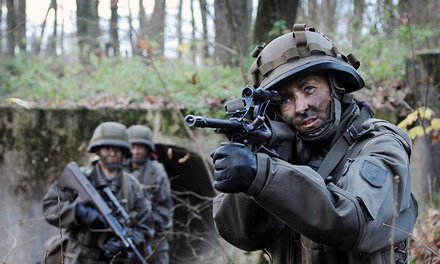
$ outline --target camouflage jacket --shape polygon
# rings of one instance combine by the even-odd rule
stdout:
[[[67,263],[96,263],[109,261],[103,258],[104,246],[106,242],[112,235],[111,231],[104,232],[92,230],[80,225],[75,218],[75,206],[79,202],[75,193],[67,190],[62,192],[59,189],[57,184],[53,182],[43,199],[43,213],[48,223],[54,226],[63,228],[68,238],[67,246],[65,250],[65,254]],[[138,180],[128,173],[121,171],[112,181],[107,181],[100,170],[98,164],[93,167],[82,170],[99,192],[104,187],[109,186],[132,220],[127,228],[130,236],[138,248],[142,248],[151,240],[154,235],[153,221],[151,208],[151,204],[142,194]],[[115,263],[131,263],[128,255],[122,254]],[[104,198],[106,195],[100,195]]]

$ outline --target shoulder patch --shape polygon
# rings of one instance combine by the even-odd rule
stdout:
[[[385,182],[387,177],[389,176],[389,172],[386,170],[369,161],[364,161],[361,172],[360,173],[363,179],[373,186],[379,188],[383,186]]]

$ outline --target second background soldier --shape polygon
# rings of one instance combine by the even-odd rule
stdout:
[[[134,125],[128,128],[129,139],[131,144],[132,158],[126,162],[125,168],[135,176],[137,177],[143,186],[144,194],[151,200],[154,219],[155,233],[156,235],[152,243],[153,251],[153,255],[148,259],[149,263],[158,264],[165,264],[169,263],[169,258],[168,254],[169,246],[167,237],[171,231],[173,222],[173,206],[171,194],[170,182],[163,165],[157,160],[157,156],[155,152],[155,147],[152,140],[152,133],[149,127],[141,125]]]

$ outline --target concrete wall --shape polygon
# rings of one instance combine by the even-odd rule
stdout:
[[[97,110],[77,109],[53,109],[49,110],[37,109],[30,110],[19,108],[0,108],[0,243],[0,263],[25,264],[43,262],[45,252],[43,246],[44,242],[59,231],[46,223],[42,215],[41,206],[41,200],[50,184],[57,178],[67,163],[73,160],[81,164],[87,164],[88,157],[86,149],[94,129],[99,123],[106,121],[115,121],[120,122],[128,126],[134,124],[146,124],[153,128],[155,142],[160,143],[163,154],[170,147],[176,145],[182,148],[173,147],[175,155],[172,159],[178,160],[189,151],[195,160],[192,164],[177,164],[174,169],[182,175],[169,175],[173,177],[172,188],[181,192],[190,191],[211,198],[214,194],[208,172],[204,172],[188,178],[188,175],[194,166],[201,166],[201,158],[194,152],[196,148],[193,141],[188,139],[188,134],[177,112],[173,110],[126,110],[104,109]],[[203,144],[205,131],[195,131],[199,143],[202,147],[202,152],[206,154],[219,143],[211,139],[208,144]],[[206,227],[202,231],[211,232],[212,224],[211,207],[208,206],[200,212]],[[176,212],[179,222],[185,222],[188,218],[187,211],[180,209]],[[198,240],[194,242],[199,249],[199,254],[203,254],[210,250],[201,245]],[[189,197],[180,197],[185,200],[191,200],[191,205],[196,205],[202,201]],[[177,236],[173,243],[178,247],[181,239]],[[194,222],[190,226],[201,226]],[[169,164],[174,160],[168,160]],[[179,252],[180,256],[185,253]]]

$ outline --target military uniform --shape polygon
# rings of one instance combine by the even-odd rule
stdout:
[[[254,86],[276,91],[286,89],[286,84],[301,92],[307,91],[300,85],[296,86],[302,79],[317,73],[327,77],[331,101],[330,115],[327,121],[316,128],[292,131],[296,139],[289,143],[291,152],[279,157],[260,152],[241,151],[239,155],[231,151],[241,149],[235,146],[221,147],[213,153],[215,168],[214,185],[225,192],[216,197],[213,204],[215,226],[221,236],[233,245],[247,251],[263,249],[270,257],[272,263],[306,264],[359,263],[372,264],[407,263],[407,240],[417,219],[417,204],[411,193],[411,181],[410,164],[411,142],[408,136],[398,128],[385,121],[371,118],[372,112],[367,104],[353,99],[349,93],[360,89],[365,85],[363,80],[356,70],[360,64],[353,55],[344,56],[329,39],[315,29],[307,27],[303,24],[296,24],[291,32],[279,37],[264,47],[258,47],[252,54],[256,59],[251,68]],[[236,171],[238,163],[229,162],[228,156],[241,157],[251,164]],[[271,105],[275,115],[266,117],[286,121],[276,115],[281,109]],[[238,193],[229,182],[244,184]],[[319,88],[312,86],[310,95]],[[317,118],[312,110],[310,117]]]
[[[61,227],[65,229],[65,235],[68,241],[65,250],[65,263],[85,264],[92,263],[106,263],[109,261],[104,258],[103,253],[104,244],[112,234],[111,231],[103,232],[96,232],[87,228],[82,227],[75,219],[75,207],[78,202],[74,193],[67,191],[59,191],[57,184],[53,183],[43,199],[43,212],[48,222],[55,227]],[[94,186],[99,191],[108,186],[113,192],[121,204],[129,214],[132,221],[128,231],[130,235],[137,247],[141,247],[153,237],[154,231],[152,223],[151,204],[144,198],[140,188],[139,182],[131,174],[121,171],[112,181],[107,181],[105,177],[100,170],[97,164],[93,168],[85,169],[84,172]],[[136,259],[130,259],[124,254],[116,259],[114,263],[133,263]],[[107,195],[101,194],[102,198]]]
[[[400,242],[408,239],[408,234],[383,225],[387,224],[410,233],[417,216],[417,205],[410,192],[410,171],[408,142],[395,133],[385,130],[373,132],[353,144],[351,149],[361,148],[355,156],[342,160],[338,167],[343,169],[333,175],[338,181],[328,183],[310,166],[293,164],[277,158],[272,158],[262,153],[257,153],[257,175],[249,190],[245,193],[235,194],[221,194],[214,199],[214,217],[217,231],[230,243],[244,250],[251,251],[265,248],[269,252],[274,263],[396,263],[389,261],[389,239],[394,232],[395,247],[402,246]],[[394,216],[394,184],[393,177],[399,175],[397,186],[397,212]],[[396,253],[395,257],[402,259],[407,258]],[[317,159],[310,159],[311,163],[317,164]],[[305,150],[297,150],[298,154]]]
[[[152,263],[168,263],[168,254],[169,246],[167,236],[170,235],[166,233],[171,231],[172,227],[173,209],[172,210],[173,205],[169,180],[166,172],[162,164],[155,160],[148,159],[140,170],[132,171],[132,174],[136,176],[139,180],[141,182],[144,193],[151,201],[152,205],[155,230],[155,237],[151,244],[154,250],[153,254],[149,260]]]

